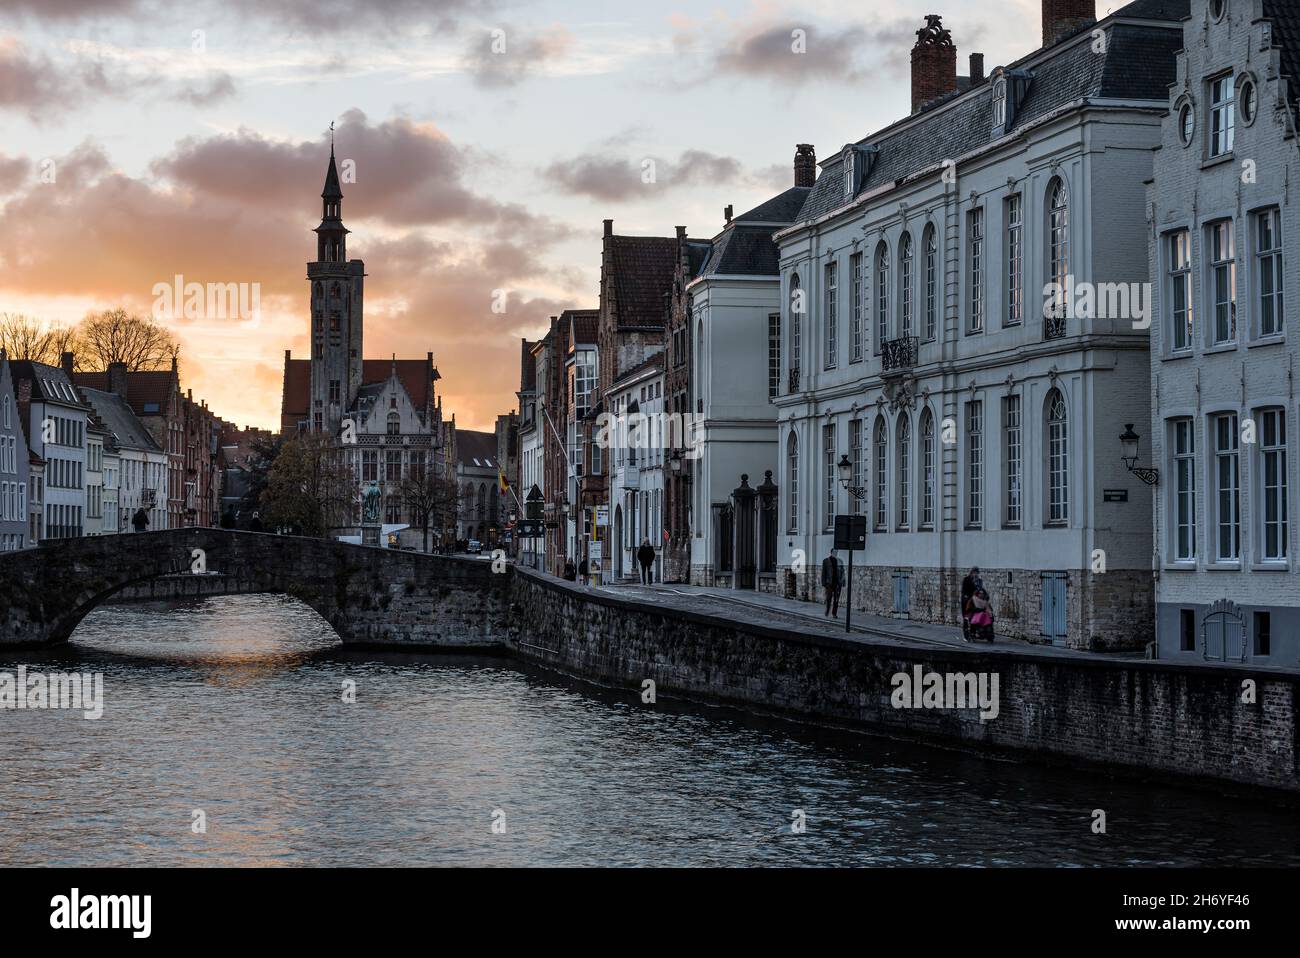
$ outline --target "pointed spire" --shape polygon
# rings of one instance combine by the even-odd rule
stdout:
[[[331,154],[323,191],[321,195],[323,199],[341,199],[343,195],[341,191],[340,183],[335,158],[333,143],[331,141]]]

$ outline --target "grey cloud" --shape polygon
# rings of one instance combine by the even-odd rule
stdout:
[[[480,87],[495,88],[517,85],[547,63],[563,58],[572,45],[573,39],[570,33],[562,27],[552,26],[541,30],[504,26],[485,30],[473,37],[464,55],[463,62],[466,69]]]
[[[554,162],[542,170],[542,176],[565,193],[588,196],[596,200],[617,201],[630,199],[656,191],[691,185],[736,182],[745,176],[742,164],[735,158],[713,154],[700,150],[686,150],[675,162],[651,156],[635,159],[596,154],[584,155]],[[643,181],[647,161],[653,161],[654,181],[650,183]]]

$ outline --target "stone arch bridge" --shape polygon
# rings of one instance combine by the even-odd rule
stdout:
[[[491,562],[360,546],[319,539],[204,528],[186,529],[48,541],[34,549],[0,554],[0,648],[48,645],[65,641],[85,616],[121,591],[163,575],[193,572],[199,557],[207,571],[224,574],[231,593],[267,592],[293,595],[317,611],[349,646],[485,649],[504,645],[510,614],[510,571],[494,575]]]

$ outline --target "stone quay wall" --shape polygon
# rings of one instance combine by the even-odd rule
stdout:
[[[512,615],[523,627],[510,644],[523,658],[595,681],[641,691],[644,680],[654,681],[657,695],[727,704],[969,748],[1019,754],[1071,764],[1094,764],[1300,793],[1300,757],[1297,753],[1297,675],[1234,667],[1181,666],[1156,661],[961,647],[922,649],[887,642],[804,634],[597,592],[517,568],[512,579]],[[983,722],[978,709],[896,708],[892,702],[895,674],[915,675],[917,665],[926,673],[997,675],[998,716]],[[1246,681],[1255,683],[1254,702],[1243,701]]]

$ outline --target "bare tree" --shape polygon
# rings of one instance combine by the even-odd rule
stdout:
[[[0,316],[0,346],[12,360],[26,360],[58,366],[64,351],[77,352],[77,334],[75,329],[56,324],[52,324],[23,314],[5,313]]]
[[[283,443],[267,474],[266,484],[260,497],[263,522],[270,527],[288,530],[298,535],[324,537],[350,520],[359,502],[355,476],[344,462],[340,450],[329,438],[317,433],[309,433]]]
[[[112,363],[124,363],[130,371],[166,369],[180,353],[179,341],[170,331],[152,319],[131,314],[121,307],[101,312],[89,314],[78,327],[79,348],[92,368],[105,369]]]
[[[400,489],[401,496],[409,508],[414,524],[422,530],[424,551],[429,552],[429,533],[431,528],[445,529],[447,517],[455,515],[459,497],[457,482],[443,477],[439,468],[431,463],[403,480]]]

